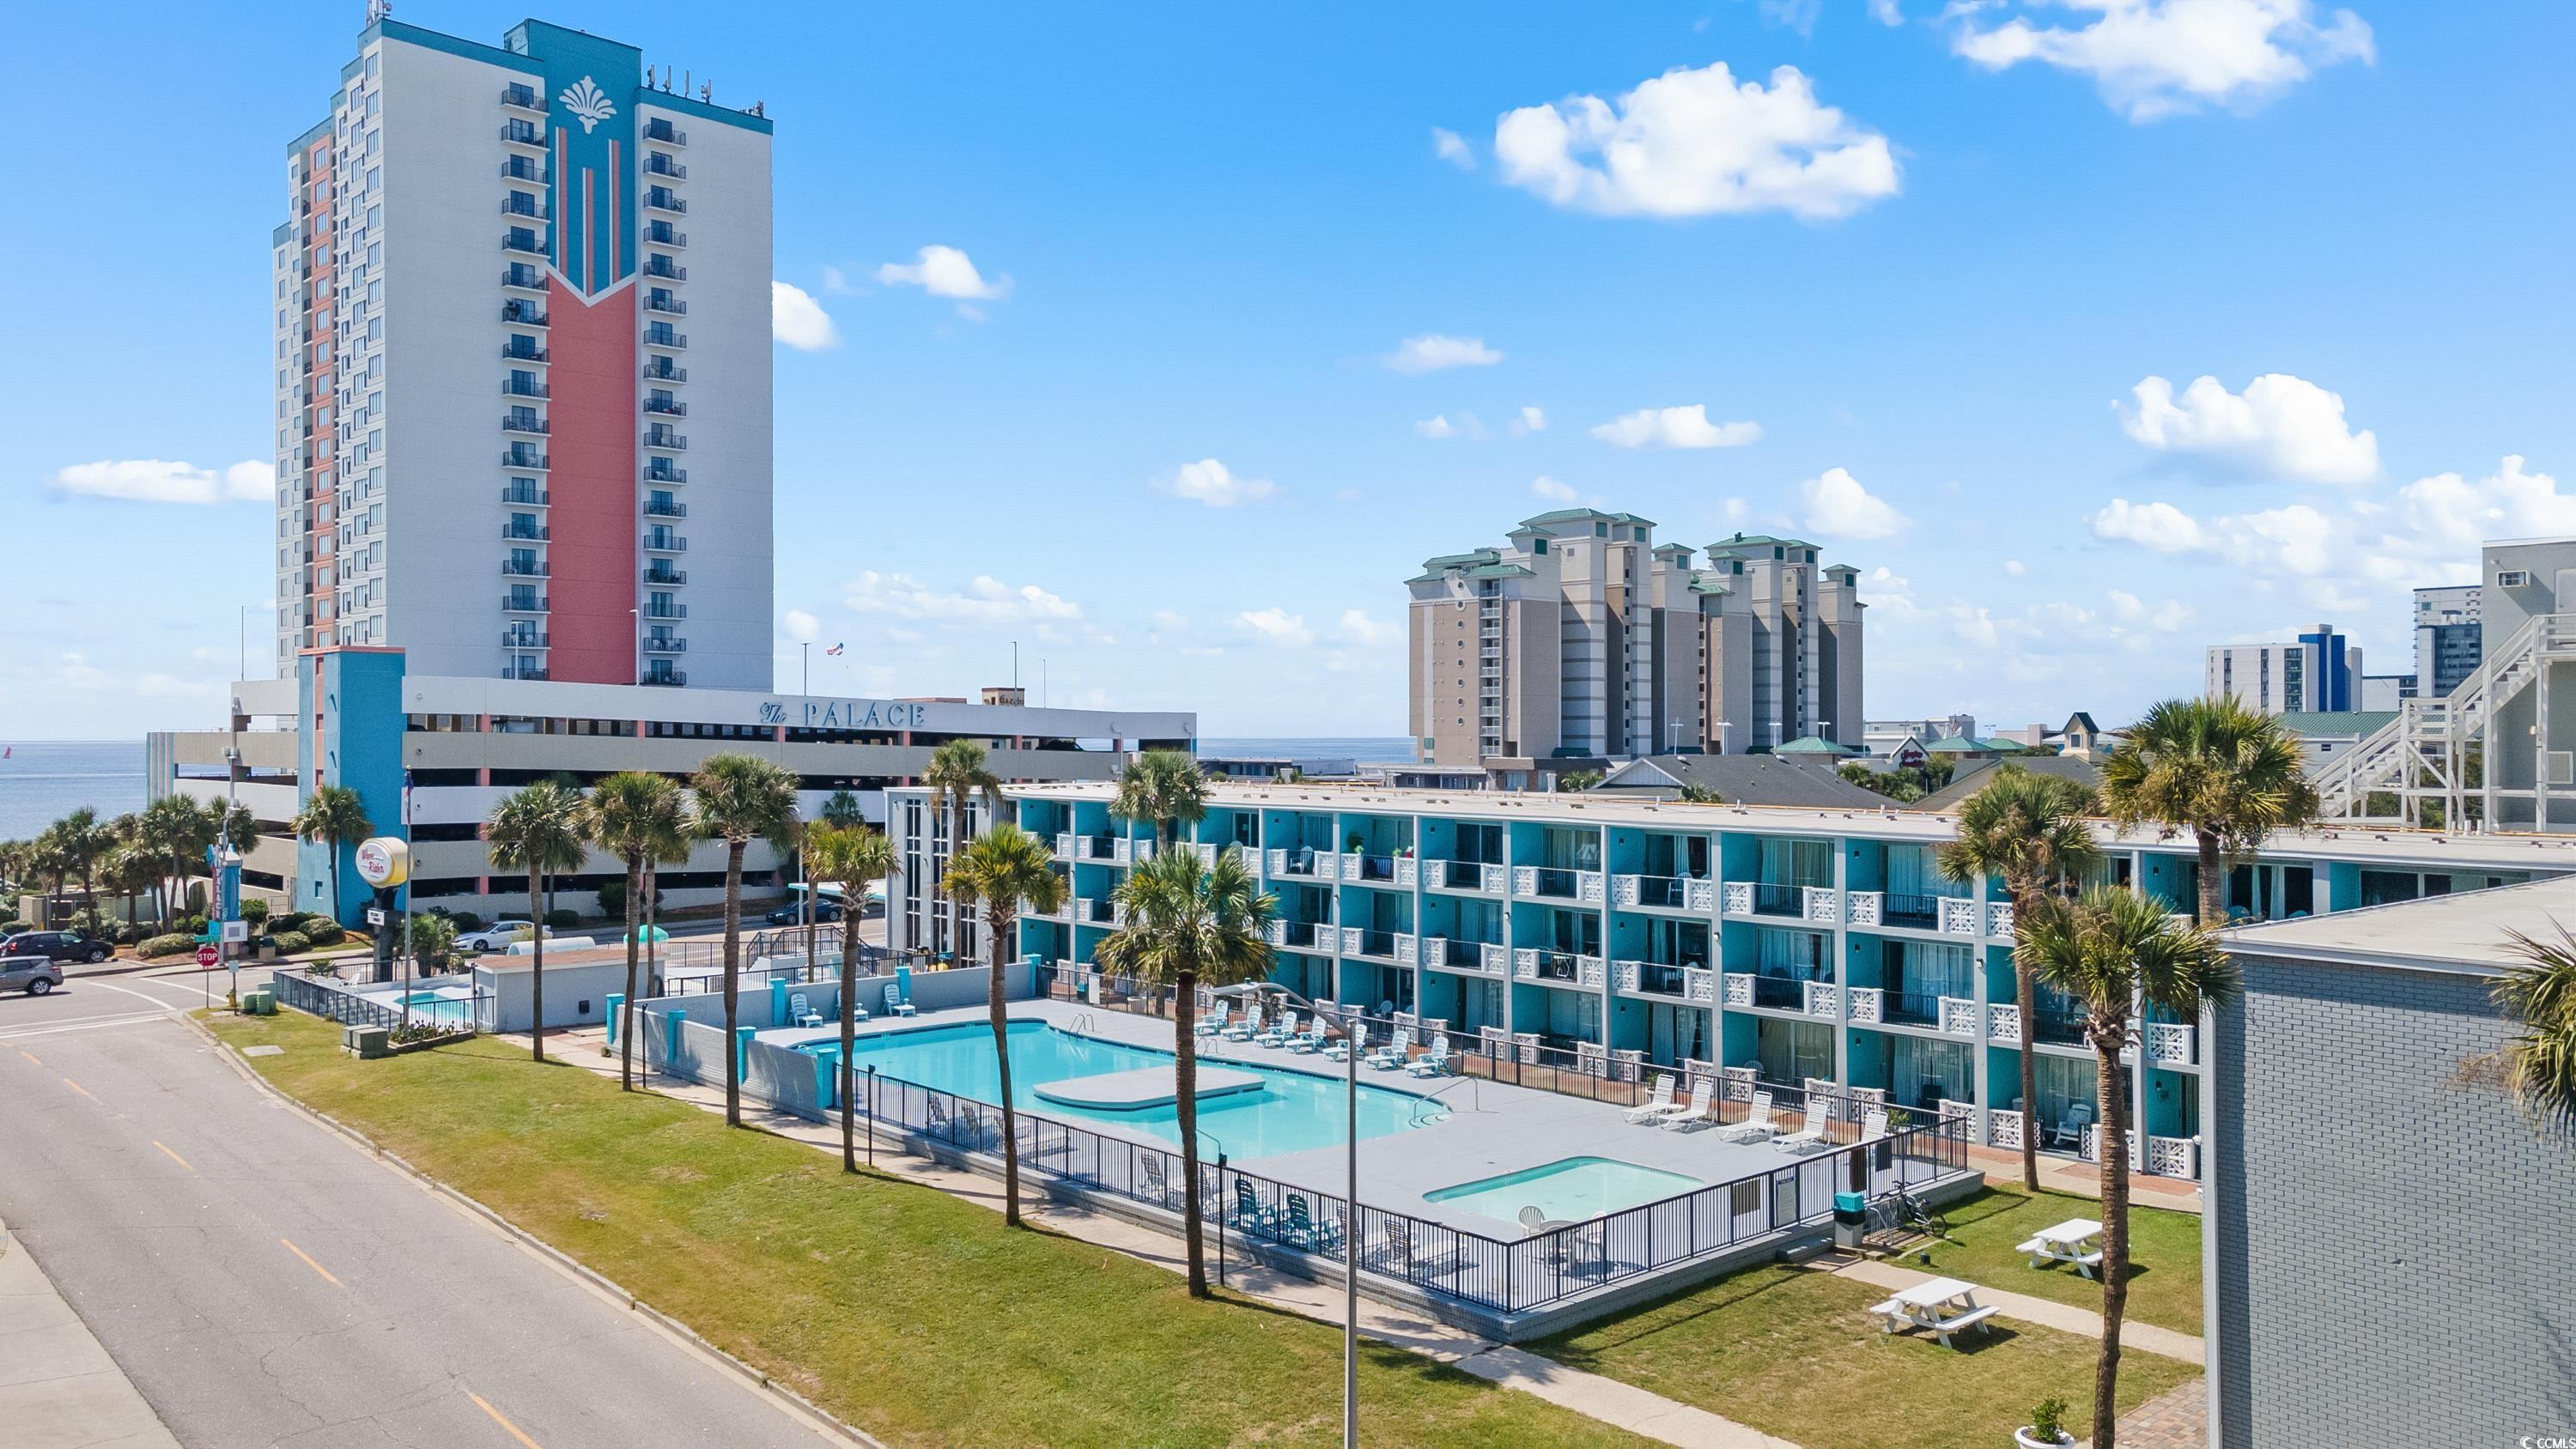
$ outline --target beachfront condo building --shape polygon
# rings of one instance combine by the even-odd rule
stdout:
[[[2346,713],[2362,708],[2363,653],[2329,624],[2321,624],[2288,643],[2210,646],[2206,649],[2204,694],[2211,698],[2234,698],[2250,710],[2267,715],[2291,713]]]
[[[1408,717],[1422,763],[1481,769],[1500,789],[1543,788],[1551,776],[1616,760],[1681,751],[1764,751],[1810,735],[1857,747],[1863,735],[1861,614],[1856,569],[1820,566],[1816,545],[1795,539],[1742,535],[1708,546],[1704,567],[1688,545],[1654,543],[1651,520],[1586,508],[1561,510],[1522,521],[1501,546],[1430,558],[1408,585]]]
[[[672,89],[630,45],[530,19],[490,46],[394,21],[376,6],[318,121],[286,150],[287,220],[274,233],[277,675],[292,678],[301,651],[332,646],[400,647],[423,675],[757,689],[772,681],[771,121]]]
[[[1180,835],[1203,858],[1239,845],[1276,901],[1273,981],[1313,1001],[1332,1000],[1540,1071],[1635,1082],[1651,1072],[1839,1090],[1911,1112],[1965,1117],[1973,1142],[2016,1150],[2027,1131],[2051,1152],[2096,1155],[2094,1060],[2074,1002],[2043,988],[2033,1022],[2019,1019],[2012,962],[2013,908],[1996,880],[1944,880],[1933,854],[1956,826],[1943,814],[1612,801],[1588,794],[1411,791],[1340,786],[1213,786],[1207,815]],[[2344,829],[2284,834],[2229,871],[2222,894],[2239,920],[2284,920],[2576,874],[2576,843]],[[1109,781],[1011,788],[1000,814],[1050,842],[1070,888],[1059,911],[1022,917],[1011,950],[1077,980],[1121,918],[1116,886],[1156,849],[1152,826],[1111,816]],[[2141,1130],[2130,1151],[2142,1171],[2191,1180],[2201,1171],[2205,1023],[2148,1014],[2128,1076]],[[894,789],[886,813],[905,860],[927,862],[889,883],[889,941],[921,947],[938,902],[920,886],[944,847],[926,791]],[[2121,835],[2102,825],[2107,878],[2138,887],[2182,912],[2196,900],[2194,845],[2188,836]],[[2038,1102],[2020,1102],[2017,1054],[2026,1035],[2038,1059]]]

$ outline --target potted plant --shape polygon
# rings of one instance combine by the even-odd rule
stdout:
[[[2031,1424],[2016,1430],[2015,1441],[2019,1449],[2062,1449],[2075,1443],[2075,1438],[2064,1430],[2062,1422],[2068,1406],[2063,1399],[2052,1396],[2042,1400],[2033,1407]]]

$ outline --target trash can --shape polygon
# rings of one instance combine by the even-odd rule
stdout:
[[[1837,1248],[1856,1249],[1861,1246],[1866,1231],[1867,1215],[1867,1199],[1864,1193],[1843,1191],[1835,1193],[1833,1239]]]

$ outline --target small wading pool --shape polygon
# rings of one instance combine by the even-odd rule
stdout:
[[[1549,1220],[1579,1221],[1685,1193],[1707,1185],[1694,1177],[1597,1156],[1577,1156],[1503,1175],[1481,1179],[1424,1193],[1425,1201],[1515,1224],[1523,1207],[1535,1207]]]
[[[473,1004],[469,993],[451,994],[435,990],[415,990],[408,994],[408,1006],[414,1018],[463,1026],[472,1020]],[[404,1004],[404,996],[397,994],[386,1000],[399,1010]]]

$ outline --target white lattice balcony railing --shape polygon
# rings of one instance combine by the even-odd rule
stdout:
[[[1520,1062],[1525,1065],[1539,1065],[1541,1060],[1542,1042],[1539,1033],[1514,1033],[1513,1038]]]
[[[1579,984],[1587,988],[1598,990],[1606,986],[1606,965],[1602,958],[1595,956],[1577,956],[1576,960]]]
[[[1078,858],[1076,850],[1076,838],[1071,831],[1056,833],[1054,854],[1059,858],[1069,860]]]
[[[1803,1010],[1806,1015],[1834,1019],[1839,1013],[1839,995],[1837,985],[1829,982],[1805,981],[1803,985]]]
[[[2017,1045],[2023,1040],[2022,1025],[2018,1003],[1989,1003],[1987,1009],[1989,1038],[1998,1044]]]
[[[1356,852],[1340,852],[1335,857],[1337,877],[1342,881],[1355,882],[1362,880],[1364,869],[1364,854]]]
[[[1513,952],[1513,974],[1516,979],[1535,981],[1538,977],[1539,951],[1535,948],[1516,948]]]
[[[1942,933],[1969,936],[1978,935],[1981,923],[1978,905],[1974,900],[1949,897],[1941,897],[1939,903],[1938,928]]]
[[[1535,896],[1538,891],[1538,868],[1534,866],[1516,866],[1511,868],[1511,893],[1516,896]]]
[[[1690,1001],[1704,1004],[1715,1004],[1717,972],[1702,968],[1685,968],[1685,977]]]
[[[1717,890],[1717,882],[1703,879],[1693,879],[1685,882],[1685,908],[1697,913],[1706,914],[1714,909]]]
[[[1748,916],[1754,913],[1755,890],[1752,882],[1727,881],[1721,884],[1722,913],[1729,916],[1738,915]]]
[[[1492,943],[1481,943],[1480,948],[1480,963],[1483,971],[1498,976],[1506,974],[1508,951],[1506,947]]]
[[[2149,1060],[2160,1065],[2187,1066],[2196,1063],[2196,1027],[2190,1024],[2151,1022],[2144,1025],[2144,1045]]]
[[[1624,907],[1636,907],[1640,902],[1640,877],[1630,874],[1620,874],[1613,877],[1613,899],[1615,904]]]
[[[1986,934],[1991,937],[2009,939],[2015,935],[2015,917],[2013,904],[2009,901],[1988,902],[1986,909]]]
[[[1978,1005],[1973,999],[1948,996],[1939,997],[1939,1030],[1946,1034],[1970,1037],[1976,1036],[1980,1020]]]
[[[1830,925],[1839,924],[1841,919],[1840,891],[1832,888],[1810,886],[1803,889],[1803,918],[1811,923]]]
[[[1421,942],[1421,961],[1434,965],[1451,965],[1447,937],[1424,937]]]
[[[1849,1018],[1854,1024],[1878,1024],[1882,1019],[1882,990],[1878,988],[1852,987],[1847,991],[1850,999]]]
[[[1580,903],[1597,906],[1605,902],[1605,878],[1602,872],[1596,871],[1578,870],[1575,874],[1577,898]]]
[[[1488,863],[1481,866],[1480,888],[1484,894],[1499,896],[1505,893],[1507,872],[1505,867],[1499,864]]]
[[[1361,953],[1363,944],[1364,932],[1362,928],[1354,927],[1344,927],[1339,929],[1339,948],[1342,954],[1356,955]]]
[[[1945,1123],[1954,1120],[1968,1120],[1974,1117],[1976,1109],[1974,1103],[1970,1101],[1944,1098],[1939,1101],[1939,1115]]]
[[[1413,889],[1418,883],[1418,858],[1410,856],[1399,856],[1393,861],[1394,880],[1397,887],[1404,889]]]
[[[1417,938],[1411,934],[1399,933],[1394,940],[1395,958],[1399,965],[1411,966],[1417,964]]]
[[[1285,849],[1274,848],[1267,851],[1268,863],[1268,873],[1273,876],[1286,874],[1288,853]]]
[[[1203,868],[1213,868],[1222,852],[1222,847],[1215,843],[1205,842],[1184,843],[1184,847],[1193,852],[1199,859]]]
[[[1719,1072],[1724,1100],[1748,1104],[1757,1088],[1758,1069],[1753,1067],[1725,1067]]]
[[[2019,1150],[2023,1145],[2025,1117],[2023,1113],[1997,1109],[1988,1112],[1988,1145],[1997,1148]]]
[[[1852,891],[1845,894],[1846,922],[1853,926],[1874,927],[1880,924],[1882,917],[1883,893],[1872,891]]]
[[[2083,1128],[2079,1156],[2083,1161],[2100,1162],[2102,1127],[2097,1123],[2089,1123]],[[2143,1170],[2141,1136],[2132,1130],[2128,1135],[2129,1166],[2133,1172]]]
[[[1749,1008],[1753,1005],[1755,978],[1747,973],[1723,973],[1723,1005],[1733,1008]]]
[[[1631,960],[1613,962],[1614,981],[1619,991],[1638,995],[1641,991],[1641,963]]]
[[[2163,1177],[2195,1181],[2200,1179],[2199,1144],[2192,1139],[2149,1136],[2146,1140],[2144,1163],[2140,1170]]]
[[[1286,942],[1286,922],[1274,918],[1263,923],[1264,938],[1273,946],[1284,946]]]

